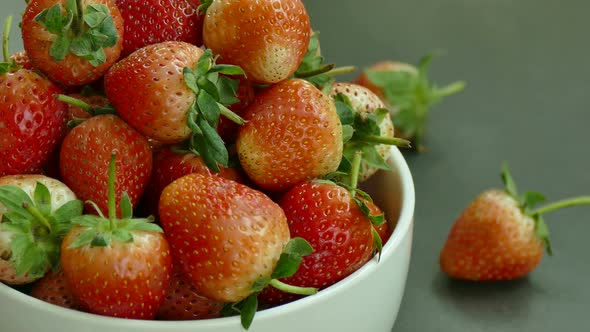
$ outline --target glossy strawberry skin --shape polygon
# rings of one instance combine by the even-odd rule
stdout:
[[[479,195],[461,214],[452,227],[440,255],[440,265],[443,272],[454,278],[479,281],[508,280],[522,277],[528,274],[541,262],[544,251],[544,244],[535,232],[535,223],[533,219],[522,212],[516,200],[503,191],[497,190],[489,190]]]
[[[289,77],[297,70],[307,50],[310,38],[310,21],[303,3],[299,0],[266,0],[253,2],[248,0],[228,0],[224,1],[214,1],[207,10],[204,20],[203,29],[203,39],[206,46],[220,56],[219,62],[235,64],[243,68],[249,80],[259,83],[276,83]]]
[[[104,49],[107,61],[95,67],[88,61],[70,53],[65,57],[63,61],[55,61],[50,54],[50,49],[55,36],[45,29],[42,25],[35,21],[35,17],[44,10],[49,8],[59,3],[64,7],[66,0],[31,0],[27,5],[22,20],[22,26],[23,46],[35,68],[39,69],[52,80],[68,86],[79,86],[92,83],[102,77],[109,68],[119,59],[122,48],[123,38],[123,21],[120,13],[113,0],[89,0],[84,3],[103,4],[107,6],[111,14],[119,37],[115,46]]]
[[[70,247],[84,230],[83,226],[74,226],[66,236],[62,244],[61,258],[62,266],[66,279],[77,302],[87,311],[97,314],[118,317],[140,319],[153,319],[165,297],[171,275],[172,261],[168,243],[162,233],[134,231],[132,242],[124,243],[113,240],[109,246],[100,247],[87,245],[76,248]]]
[[[182,70],[186,67],[193,68],[203,53],[199,47],[188,43],[175,41],[168,41],[144,47],[114,65],[105,76],[105,92],[120,116],[128,123],[145,136],[166,144],[177,143],[187,139],[191,132],[187,125],[187,114],[195,99],[195,95],[184,82]]]
[[[343,147],[342,136],[342,126],[333,101],[310,83],[300,79],[290,79],[274,85],[257,95],[244,116],[248,122],[240,128],[236,145],[240,161],[247,175],[261,188],[276,191],[285,191],[300,182],[323,176],[337,169],[341,160]]]
[[[45,302],[71,309],[79,310],[81,309],[77,303],[64,276],[63,269],[55,273],[49,273],[41,279],[35,282],[31,290],[30,295]]]
[[[152,153],[146,138],[140,134],[115,115],[98,115],[87,120],[72,129],[66,136],[62,144],[60,152],[60,173],[63,180],[76,194],[82,200],[95,202],[104,214],[107,210],[108,184],[108,165],[112,151],[116,151],[121,158],[117,159],[116,197],[117,205],[117,211],[120,211],[120,199],[124,191],[129,196],[133,207],[137,204],[150,178],[152,167]]]
[[[0,75],[0,161],[0,176],[12,174],[37,173],[49,158],[51,153],[58,147],[65,134],[66,126],[66,105],[54,98],[55,94],[61,93],[60,89],[54,84],[31,70],[21,69]]]
[[[281,198],[280,205],[288,218],[289,228],[292,237],[300,237],[308,241],[315,251],[311,254],[304,257],[298,271],[292,276],[280,280],[291,285],[323,289],[341,280],[363,266],[373,255],[373,246],[372,223],[361,211],[357,204],[353,201],[350,192],[346,189],[336,185],[309,181],[300,184],[291,189]],[[272,304],[278,304],[292,300],[297,297],[269,287],[262,291],[260,298]],[[380,214],[381,210],[375,204],[367,203],[373,214]]]
[[[264,194],[239,183],[219,177],[214,177],[193,173],[180,178],[166,187],[161,196],[159,206],[160,221],[170,243],[173,254],[187,279],[192,283],[200,294],[214,300],[226,302],[238,302],[252,293],[253,283],[261,277],[269,277],[274,269],[284,247],[290,239],[286,218],[281,208]]]
[[[189,152],[174,152],[172,146],[164,146],[154,152],[152,176],[146,189],[143,199],[145,207],[148,213],[153,215],[157,215],[158,204],[160,196],[164,188],[175,180],[185,175],[192,173],[198,173],[209,176],[219,176],[242,183],[244,182],[243,176],[236,168],[230,168],[220,167],[220,172],[216,173],[210,170],[205,164],[201,157]]]
[[[221,316],[221,312],[225,304],[222,302],[209,299],[199,294],[195,288],[183,275],[180,268],[175,265],[172,275],[169,287],[164,300],[157,313],[156,318],[162,320],[194,320],[216,318]]]
[[[193,5],[190,0],[116,0],[116,4],[120,11],[124,21],[124,33],[122,57],[126,57],[134,51],[148,45],[166,41],[182,41],[193,44],[198,45],[202,44],[202,25],[203,17],[197,12],[197,6]]]

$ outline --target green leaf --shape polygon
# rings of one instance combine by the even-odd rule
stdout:
[[[206,49],[202,56],[199,59],[195,68],[197,77],[205,77],[212,66],[212,52],[210,49]]]
[[[234,104],[240,101],[236,96],[238,91],[239,81],[234,79],[229,78],[224,76],[220,76],[216,83],[218,91],[219,99],[219,103],[226,106]]]
[[[106,18],[110,16],[107,6],[96,4],[89,4],[86,8],[84,15],[84,22],[87,24],[89,28],[93,29],[98,27],[103,24]],[[104,7],[108,10],[103,10]]]
[[[516,185],[510,173],[510,171],[507,163],[503,163],[501,172],[501,176],[503,183],[504,183],[506,192],[513,197],[518,200],[518,193]]]
[[[197,83],[197,78],[195,74],[191,68],[185,67],[183,70],[183,77],[186,85],[196,94],[198,94],[200,89],[198,88]]]
[[[293,237],[287,244],[283,250],[283,253],[302,256],[306,256],[311,254],[315,251],[308,241],[300,237]]]
[[[388,171],[394,170],[386,161],[383,157],[377,150],[375,145],[366,145],[361,148],[363,161],[371,166]]]
[[[416,74],[406,71],[392,71],[370,70],[366,70],[365,73],[371,82],[385,91],[389,91],[393,94],[398,95],[407,95],[414,92],[418,79]]]
[[[5,223],[17,225],[21,225],[25,229],[29,229],[31,224],[34,219],[33,215],[27,214],[23,214],[19,211],[12,210],[12,211],[5,212],[2,216],[2,223],[4,224]]]
[[[155,232],[162,233],[163,229],[158,225],[150,222],[149,223],[147,219],[134,219],[132,223],[128,226],[130,230],[138,231]]]
[[[258,303],[257,294],[253,293],[245,299],[242,302],[240,310],[241,324],[247,331],[251,325],[258,307]]]
[[[342,128],[342,136],[343,144],[345,144],[351,140],[354,134],[354,130],[353,126],[349,125],[343,125]]]
[[[55,61],[63,61],[68,53],[71,45],[70,40],[66,37],[62,36],[58,36],[52,44],[50,48],[50,54]]]
[[[547,226],[542,215],[538,214],[537,214],[533,216],[532,215],[534,222],[535,220],[535,230],[537,235],[543,242],[545,246],[547,252],[550,257],[552,254],[552,249],[551,244],[549,238],[549,231]]]
[[[100,223],[104,222],[104,218],[99,216],[88,214],[86,215],[82,215],[75,217],[72,218],[71,221],[74,224],[91,228],[97,228]]]
[[[97,233],[94,237],[90,243],[91,248],[92,247],[105,247],[110,245],[111,238],[111,234],[107,233]]]
[[[521,199],[522,203],[522,206],[525,212],[528,212],[538,204],[546,201],[546,197],[542,194],[538,192],[530,191],[524,193]]]
[[[405,108],[398,112],[393,118],[394,125],[396,128],[403,129],[403,131],[407,136],[412,137],[416,133],[419,123],[417,115],[413,110]]]
[[[37,182],[34,191],[34,204],[39,211],[42,215],[47,216],[51,214],[51,195],[48,189],[45,185],[40,182]]]
[[[69,247],[70,248],[77,248],[86,245],[91,244],[96,236],[98,236],[99,232],[96,228],[88,228],[83,231],[82,232],[78,237]]]
[[[372,227],[373,245],[374,251],[379,255],[379,259],[382,251],[383,243],[383,242],[381,237],[377,231],[374,227]]]
[[[309,255],[314,251],[313,247],[304,238],[296,237],[289,241],[285,247],[271,276],[272,279],[278,279],[291,276],[296,273],[302,261],[302,257]]]
[[[122,195],[121,200],[120,207],[121,205],[121,215],[123,219],[128,219],[133,217],[133,210],[131,201],[127,193],[125,191]]]
[[[19,187],[12,185],[7,185],[3,186],[0,186],[0,201],[9,211],[11,210],[20,214],[24,216],[30,214],[23,207],[23,203],[27,203],[32,205],[33,203],[29,195]]]
[[[221,74],[234,76],[232,75],[238,75],[245,76],[246,74],[242,68],[238,66],[234,65],[222,64],[216,64],[211,68],[209,72],[217,72]]]
[[[355,117],[355,113],[352,108],[351,103],[349,99],[346,95],[340,93],[333,97],[335,103],[336,109],[342,125],[350,125],[354,124]]]
[[[116,229],[112,232],[113,238],[114,238],[119,241],[125,243],[129,243],[133,241],[133,236],[131,232],[129,230],[125,229]]]
[[[197,97],[197,105],[200,112],[208,124],[213,128],[217,128],[219,120],[221,113],[220,108],[217,102],[212,95],[210,95],[206,90],[201,90]],[[203,128],[199,125],[200,129],[204,132]],[[198,117],[197,122],[198,124]]]
[[[257,293],[261,291],[268,285],[271,280],[271,278],[267,277],[261,277],[255,281],[252,287],[252,292]]]
[[[62,17],[62,9],[61,4],[58,3],[51,7],[40,12],[34,19],[37,22],[41,25],[51,33],[57,35],[61,35],[63,30]]]

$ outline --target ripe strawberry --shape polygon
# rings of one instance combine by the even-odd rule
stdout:
[[[98,314],[119,317],[141,319],[153,319],[165,297],[172,269],[172,260],[167,241],[158,225],[150,223],[151,219],[133,219],[132,203],[127,195],[123,194],[120,204],[122,212],[121,218],[116,218],[115,201],[115,190],[116,172],[115,152],[110,159],[108,171],[108,214],[106,218],[99,210],[99,215],[82,215],[71,220],[75,224],[64,238],[61,249],[61,262],[65,277],[76,300],[87,311]]]
[[[251,188],[228,179],[192,173],[176,180],[166,187],[162,193],[159,204],[160,221],[166,233],[173,254],[183,273],[199,293],[211,299],[226,302],[234,302],[234,306],[242,314],[242,324],[247,328],[251,322],[257,306],[257,293],[270,284],[278,288],[276,278],[291,275],[297,268],[303,255],[308,254],[309,246],[290,239],[286,218],[281,208],[264,194]],[[303,294],[313,294],[315,289],[296,289]]]
[[[10,60],[14,62],[16,65],[24,69],[28,69],[30,70],[34,69],[34,65],[25,51],[22,51],[14,53],[10,56]]]
[[[115,0],[116,4],[124,20],[124,33],[122,57],[127,56],[136,50],[148,45],[166,41],[182,41],[193,44],[198,45],[202,44],[202,16],[197,12],[197,7],[188,0]]]
[[[276,83],[288,78],[296,71],[306,53],[311,35],[310,21],[303,3],[299,0],[268,0],[258,1],[238,0],[220,1],[208,0],[202,2],[202,7],[206,12],[203,25],[203,39],[206,46],[212,50],[214,54],[219,55],[219,61],[223,63],[230,63],[242,67],[246,73],[248,80],[259,83]]]
[[[300,182],[325,175],[336,170],[341,160],[343,144],[341,123],[333,100],[319,90],[310,83],[301,79],[290,79],[271,86],[256,96],[254,101],[248,108],[244,117],[247,122],[240,129],[236,145],[240,161],[247,175],[260,187],[268,190],[285,191]]]
[[[381,169],[391,171],[390,167],[386,160],[389,156],[391,145],[410,147],[410,142],[403,139],[394,138],[394,127],[389,112],[379,97],[365,87],[352,83],[334,83],[330,95],[335,101],[342,122],[348,135],[344,142],[343,161],[340,166],[340,171],[349,171],[354,154],[358,151],[362,152],[361,168],[358,181],[364,181]]]
[[[216,318],[221,316],[224,303],[222,302],[209,299],[199,294],[195,288],[182,274],[181,270],[175,265],[173,271],[169,287],[164,300],[157,313],[156,318],[162,320],[192,320]]]
[[[239,75],[243,73],[239,68],[232,66],[215,65],[210,51],[204,51],[194,45],[177,41],[168,41],[146,46],[133,53],[113,66],[105,76],[105,92],[117,111],[124,120],[144,135],[165,144],[171,144],[189,140],[192,148],[202,156],[208,166],[217,171],[219,165],[228,166],[228,153],[224,143],[216,131],[221,114],[231,117],[234,122],[244,122],[225,106],[237,101],[234,94],[238,83],[222,75]]]
[[[245,182],[237,168],[229,168],[221,167],[219,172],[214,172],[207,167],[201,157],[191,152],[184,150],[179,146],[165,146],[154,152],[152,175],[144,195],[143,199],[145,206],[150,214],[157,215],[158,203],[162,192],[164,188],[175,180],[185,175],[192,173],[198,173],[210,176],[219,176],[242,183]]]
[[[379,223],[384,222],[383,213],[379,207],[366,198],[360,196],[355,198],[355,194],[343,187],[331,182],[321,180],[313,180],[298,184],[286,193],[279,203],[287,217],[291,236],[303,238],[309,242],[314,252],[304,258],[298,271],[290,277],[280,280],[292,285],[307,287],[325,288],[341,280],[355,271],[369,261],[377,249],[374,245],[375,238],[372,217],[379,219]],[[275,288],[266,288],[260,298],[272,304],[282,303],[295,299],[297,295],[287,294]]]
[[[65,276],[62,270],[55,273],[49,273],[34,283],[31,290],[30,295],[36,298],[49,303],[70,309],[81,310],[75,299],[65,278]]]
[[[77,86],[91,83],[97,80],[118,60],[122,48],[123,20],[113,0],[32,0],[28,3],[22,18],[22,34],[24,47],[34,66],[47,75],[50,79],[68,86]]]
[[[10,284],[22,284],[29,283],[44,276],[48,270],[59,268],[60,244],[65,234],[71,226],[70,218],[81,215],[83,204],[65,184],[55,179],[42,175],[7,175],[0,178],[0,281]]]
[[[543,218],[543,214],[560,208],[582,204],[590,204],[590,197],[582,197],[563,200],[533,210],[534,205],[546,200],[540,193],[528,192],[520,196],[506,166],[503,167],[502,178],[506,187],[505,190],[491,189],[480,194],[461,214],[452,227],[440,254],[440,265],[443,272],[453,278],[480,281],[510,280],[525,276],[535,269],[542,260],[544,249],[551,253],[548,237],[548,231]]]
[[[117,211],[120,211],[120,199],[123,192],[127,193],[131,200],[133,207],[137,204],[150,178],[152,167],[152,153],[146,138],[140,134],[118,117],[114,115],[107,114],[94,116],[75,127],[67,134],[62,144],[60,154],[60,172],[63,180],[83,201],[93,201],[102,210],[106,210],[108,199],[108,164],[111,153],[116,152],[123,156],[117,160],[119,171],[117,175],[117,188],[116,192],[117,204]]]
[[[458,81],[444,87],[439,88],[428,79],[427,72],[433,57],[429,55],[422,58],[417,67],[404,63],[389,61],[378,62],[369,67],[355,79],[354,83],[365,86],[383,99],[387,107],[392,113],[397,135],[413,142],[413,146],[420,152],[425,150],[423,142],[425,137],[426,123],[429,109],[445,97],[460,92],[464,87],[464,82]]]

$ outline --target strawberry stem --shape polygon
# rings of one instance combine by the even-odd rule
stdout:
[[[61,94],[60,94],[55,95],[55,96],[58,100],[69,104],[73,106],[78,107],[91,114],[93,114],[93,107],[86,103],[81,100],[65,95]]]
[[[559,209],[581,205],[590,205],[590,196],[581,196],[579,197],[571,198],[557,201],[534,210],[529,213],[531,215],[542,215],[546,213],[554,211]]]
[[[269,283],[271,286],[285,292],[294,294],[305,295],[313,295],[313,294],[317,293],[318,289],[313,287],[303,287],[291,285],[284,283],[277,279],[271,279]]]
[[[356,67],[354,66],[345,66],[341,67],[337,67],[332,69],[325,73],[327,75],[334,76],[351,73],[356,71]]]
[[[352,197],[356,197],[356,189],[358,185],[360,169],[361,164],[362,160],[362,151],[358,150],[354,152],[353,158],[351,163],[350,178],[350,182],[349,184],[351,188],[351,195]]]
[[[4,26],[3,33],[2,45],[3,57],[4,62],[9,62],[9,39],[12,21],[12,16],[8,16],[6,19]]]
[[[51,232],[52,228],[50,223],[47,219],[37,208],[26,202],[22,202],[22,207],[26,210],[37,220]]]
[[[411,147],[411,142],[405,139],[396,137],[392,137],[373,135],[367,135],[357,134],[357,138],[363,142],[372,143],[391,145],[395,145],[395,146],[408,148]]]
[[[463,81],[459,81],[448,85],[442,88],[436,88],[432,93],[435,98],[441,98],[449,96],[457,93],[463,90],[465,86],[465,82]]]

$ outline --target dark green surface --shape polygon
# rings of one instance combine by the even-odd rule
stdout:
[[[415,63],[422,55],[441,48],[446,54],[433,60],[431,78],[442,85],[461,78],[468,83],[464,93],[449,98],[432,110],[426,142],[429,150],[422,155],[406,155],[413,174],[417,195],[413,253],[406,292],[394,331],[504,331],[590,331],[590,287],[587,283],[590,273],[587,238],[590,231],[590,207],[577,207],[546,215],[552,235],[554,256],[545,259],[529,277],[515,282],[495,284],[474,284],[450,281],[439,272],[438,255],[451,225],[460,212],[475,195],[487,188],[501,185],[499,174],[501,162],[507,161],[520,188],[543,191],[550,200],[590,193],[589,152],[590,130],[590,65],[587,61],[590,48],[590,1],[510,0],[433,0],[377,1],[306,1],[315,29],[321,30],[322,50],[327,59],[341,65],[352,64],[362,67],[386,58]]]
[[[590,45],[590,2],[579,0],[552,1],[546,0],[372,0],[363,2],[350,0],[306,0],[314,28],[321,31],[322,49],[328,61],[343,65],[366,66],[375,61],[387,59],[415,62],[423,55],[434,50],[445,50],[445,55],[434,59],[430,77],[441,85],[460,79],[468,82],[464,93],[449,98],[433,109],[428,126],[429,130],[426,140],[429,150],[422,155],[408,154],[407,159],[414,176],[417,197],[413,254],[406,292],[394,331],[504,331],[590,331],[590,318],[587,313],[590,302],[590,287],[586,282],[590,274],[589,248],[586,239],[590,230],[590,207],[578,207],[546,215],[552,234],[554,256],[546,259],[528,278],[514,282],[495,284],[474,284],[448,281],[438,270],[438,255],[452,222],[473,197],[485,189],[500,185],[500,162],[507,161],[520,188],[543,191],[550,200],[590,193],[589,149],[586,143],[590,141],[590,66],[587,62]],[[25,0],[3,0],[0,4],[0,13],[19,15]],[[15,23],[12,43],[13,51],[22,49]]]

